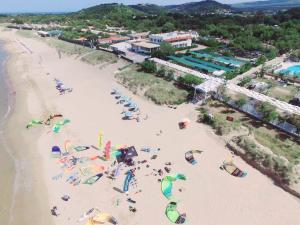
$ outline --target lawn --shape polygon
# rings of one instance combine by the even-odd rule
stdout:
[[[113,63],[117,62],[118,58],[114,54],[110,53],[100,50],[93,50],[93,51],[85,55],[81,58],[82,61],[90,64],[95,65],[107,62],[111,62]]]
[[[138,71],[138,67],[134,66],[131,66],[126,68],[122,71],[120,73],[116,74],[116,78],[125,86],[134,93],[144,96],[151,100],[157,104],[161,105],[166,104],[181,104],[187,100],[188,92],[184,90],[179,89],[171,82],[166,81],[161,78],[157,77],[153,74],[146,73]]]

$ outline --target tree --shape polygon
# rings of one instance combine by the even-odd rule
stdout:
[[[278,118],[279,115],[277,111],[276,112],[276,107],[267,102],[263,102],[263,104],[262,102],[258,108],[258,111],[262,113],[263,115],[263,119],[267,121],[268,122],[272,121]]]
[[[252,78],[250,77],[245,77],[240,81],[239,85],[243,87],[244,86],[250,82],[251,82]]]
[[[204,79],[193,75],[191,74],[187,74],[187,75],[180,77],[177,79],[178,82],[188,86],[196,86],[204,82]]]
[[[170,22],[166,22],[162,27],[162,32],[168,32],[176,30],[175,29],[175,28],[174,24]]]
[[[163,59],[167,58],[167,56],[170,56],[175,54],[175,49],[171,44],[166,42],[162,42],[160,46],[160,50],[155,51],[152,53],[152,57],[162,58]]]
[[[267,58],[263,55],[262,55],[257,59],[256,64],[257,66],[260,65],[264,64],[267,60]]]
[[[147,73],[155,73],[157,70],[156,63],[152,61],[144,61],[141,65],[141,70]]]

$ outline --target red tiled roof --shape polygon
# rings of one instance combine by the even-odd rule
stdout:
[[[182,37],[178,37],[166,39],[163,41],[170,42],[174,42],[186,40],[192,39],[191,36],[184,36]]]

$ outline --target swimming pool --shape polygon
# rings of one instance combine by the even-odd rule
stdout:
[[[286,69],[280,70],[279,73],[283,73],[285,75],[298,75],[300,78],[300,65],[296,65],[289,67]]]

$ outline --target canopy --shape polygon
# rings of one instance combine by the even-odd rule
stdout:
[[[165,212],[166,215],[171,222],[177,224],[181,224],[185,223],[186,219],[186,215],[184,214],[180,214],[177,210],[177,203],[175,202],[170,202],[167,206]]]
[[[195,152],[196,153],[200,154],[203,152],[199,150],[191,150],[185,153],[185,159],[190,163],[193,165],[195,165],[197,162],[194,157]]]
[[[161,183],[161,189],[164,196],[168,199],[172,199],[172,194],[173,182],[177,180],[186,180],[186,176],[183,174],[181,174],[177,173],[179,174],[169,175],[165,177],[164,177]]]
[[[57,146],[53,146],[52,149],[52,157],[60,157],[61,155],[61,151],[59,147]]]

